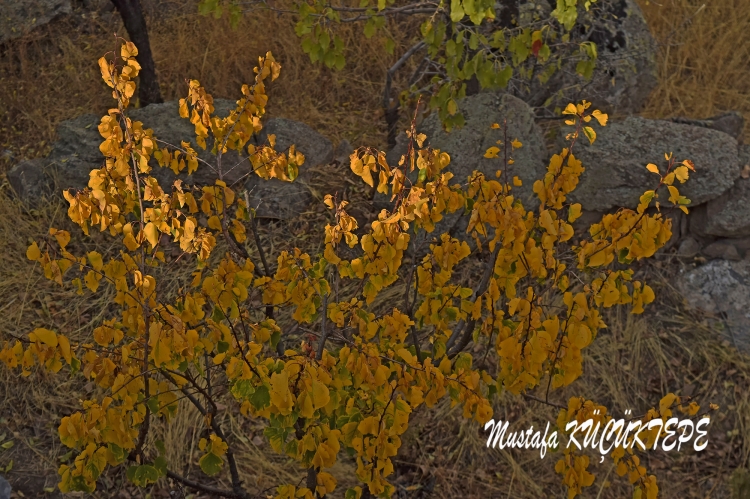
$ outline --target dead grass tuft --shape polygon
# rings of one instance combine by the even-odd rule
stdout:
[[[750,2],[742,0],[637,0],[659,45],[659,85],[652,94],[643,115],[656,118],[679,116],[701,119],[707,118],[724,111],[735,110],[742,112],[746,119],[750,120],[750,34]],[[750,129],[746,123],[745,139],[750,139]]]

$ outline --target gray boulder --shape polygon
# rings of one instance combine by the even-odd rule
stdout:
[[[712,314],[725,321],[726,327],[726,337],[740,349],[746,352],[750,350],[750,261],[737,261],[713,260],[706,264],[681,275],[678,280],[677,286],[690,306],[707,313]]]
[[[699,234],[704,235],[738,238],[750,236],[750,178],[739,177],[731,188],[696,211],[691,220],[691,230]],[[740,146],[740,155],[739,164],[743,166],[750,164],[750,146]]]
[[[59,16],[71,13],[71,0],[3,0],[0,4],[0,44],[24,35],[33,29],[48,23]]]
[[[25,200],[33,200],[41,198],[50,193],[50,179],[45,170],[48,163],[47,158],[36,158],[29,160],[23,161],[14,166],[8,173],[8,179],[11,186],[19,198]]]
[[[701,247],[699,243],[693,237],[688,237],[683,240],[680,244],[677,251],[677,255],[682,257],[691,258],[695,257],[700,251]]]
[[[672,151],[678,162],[688,158],[694,162],[696,171],[691,173],[688,182],[678,186],[680,193],[690,199],[693,207],[721,196],[733,186],[740,173],[737,141],[725,133],[707,128],[637,117],[630,117],[620,122],[610,123],[604,128],[594,125],[598,135],[594,144],[590,145],[584,136],[579,139],[573,151],[586,169],[576,190],[570,198],[581,203],[585,210],[606,211],[618,207],[635,208],[644,191],[654,188],[658,182],[658,177],[646,169],[647,163],[655,163],[664,171],[664,154]],[[668,194],[665,188],[660,198],[662,203],[667,203]]]
[[[309,168],[330,163],[334,158],[334,149],[331,141],[318,133],[306,124],[286,119],[278,118],[269,121],[258,136],[258,144],[268,144],[268,135],[274,134],[276,139],[275,147],[276,151],[287,151],[292,144],[305,156],[305,162],[301,168],[299,177],[293,182],[286,182],[275,179],[264,180],[256,175],[250,175],[246,183],[246,187],[250,193],[249,200],[252,207],[256,208],[256,216],[263,218],[288,219],[297,216],[306,209],[314,197],[308,186],[312,174]]]
[[[744,116],[738,111],[728,111],[704,120],[700,120],[678,117],[669,118],[673,122],[705,127],[724,132],[730,135],[736,139],[741,143],[745,124]]]
[[[59,191],[70,188],[79,189],[86,187],[91,169],[103,167],[104,159],[99,149],[102,138],[98,131],[99,116],[88,114],[60,123],[57,129],[58,138],[49,156],[19,163],[7,174],[11,185],[22,200],[34,200],[52,192],[54,187]],[[252,191],[253,205],[261,204],[265,216],[272,216],[289,205],[293,208],[290,212],[298,212],[309,200],[310,193],[303,185],[307,168],[330,162],[334,153],[330,141],[303,124],[286,119],[270,119],[253,143],[267,143],[268,134],[275,133],[277,150],[287,150],[293,142],[307,158],[300,172],[299,185],[272,180],[265,182],[252,173],[252,167],[245,154],[229,151],[222,156],[222,168],[226,182],[237,189],[246,183]],[[171,101],[129,111],[130,119],[143,122],[145,127],[153,129],[155,137],[164,143],[157,143],[161,148],[168,144],[179,147],[182,140],[189,141],[201,159],[215,165],[217,159],[210,153],[211,145],[210,139],[206,150],[199,148],[195,141],[194,126],[188,120],[179,118],[179,102]],[[164,186],[169,186],[177,177],[189,184],[213,184],[218,174],[202,163],[193,175],[181,174],[177,176],[167,168],[161,168],[152,160],[152,174]],[[219,116],[226,116],[235,105],[234,101],[216,98],[214,105]]]
[[[485,152],[503,138],[503,129],[491,129],[493,122],[501,125],[507,120],[507,138],[509,142],[517,138],[523,146],[512,153],[514,164],[508,167],[509,182],[516,175],[522,180],[523,186],[513,188],[514,195],[523,201],[528,210],[539,205],[532,189],[534,181],[543,177],[546,170],[546,149],[542,131],[535,122],[533,110],[521,100],[508,94],[481,93],[463,99],[459,104],[467,123],[462,127],[448,132],[444,131],[437,112],[430,115],[418,126],[418,131],[428,136],[425,145],[448,153],[452,159],[446,170],[453,173],[452,183],[466,184],[468,178],[474,170],[484,173],[488,178],[495,179],[495,172],[502,169],[503,161],[499,158],[489,159],[484,157]],[[453,213],[437,224],[434,234],[451,231],[454,236],[459,236],[466,228],[466,216],[459,225],[460,213]],[[401,156],[407,152],[408,143],[405,135],[401,134],[397,139],[397,146],[387,154],[388,165],[396,166]],[[378,208],[390,208],[391,204],[385,196],[377,194],[374,205]]]
[[[736,247],[728,241],[716,241],[703,248],[702,253],[711,259],[719,258],[727,260],[741,260],[740,255]]]
[[[304,123],[284,118],[273,118],[266,123],[258,136],[258,144],[264,144],[268,142],[268,135],[274,134],[276,138],[275,147],[277,151],[287,151],[291,145],[295,145],[296,149],[305,155],[305,165],[311,167],[330,163],[334,156],[334,149],[330,140],[320,134]]]
[[[465,184],[474,170],[480,171],[490,178],[495,178],[495,172],[502,169],[502,158],[489,159],[484,157],[485,152],[503,138],[502,123],[507,119],[508,131],[508,142],[517,139],[522,143],[522,147],[513,152],[514,164],[509,166],[508,172],[511,176],[516,175],[523,181],[523,186],[514,188],[515,195],[527,203],[533,203],[534,199],[532,187],[535,180],[542,178],[546,170],[546,152],[543,133],[534,120],[533,110],[521,100],[508,94],[481,93],[463,99],[459,104],[467,123],[461,128],[446,132],[443,128],[437,113],[430,114],[418,127],[418,131],[428,136],[425,145],[448,153],[452,159],[446,170],[454,173],[453,182]],[[405,135],[401,134],[397,139],[397,146],[387,154],[388,165],[397,165],[401,156],[407,152],[408,143]],[[491,129],[493,123],[501,124],[501,129]]]

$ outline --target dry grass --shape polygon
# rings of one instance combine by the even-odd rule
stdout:
[[[186,92],[186,79],[198,79],[214,97],[237,98],[242,84],[254,80],[253,68],[259,56],[271,51],[282,64],[282,77],[269,87],[270,95],[269,116],[292,117],[307,123],[336,142],[345,138],[355,144],[384,146],[383,120],[379,118],[381,94],[386,70],[396,59],[383,51],[384,39],[376,36],[367,41],[354,26],[345,26],[341,33],[348,50],[346,68],[340,73],[312,63],[303,51],[289,19],[266,12],[245,16],[236,30],[230,28],[228,20],[197,15],[196,0],[179,8],[183,14],[153,20],[150,25],[151,42],[164,100],[182,98]],[[96,60],[114,47],[113,31],[123,36],[125,32],[117,16],[88,15],[86,19],[75,18],[52,23],[0,49],[0,103],[0,144],[18,160],[42,155],[55,139],[54,130],[59,121],[87,112],[105,113],[112,101],[101,80]],[[403,45],[410,41],[394,29],[395,38]],[[169,2],[153,0],[151,10]]]
[[[742,0],[637,0],[643,9],[648,23],[659,45],[659,85],[652,95],[643,114],[648,117],[663,117],[680,116],[703,119],[723,111],[737,110],[743,113],[746,119],[750,121],[750,83],[748,62],[750,58],[750,2]],[[745,138],[750,140],[750,128],[745,127]]]
[[[116,18],[98,18],[58,21],[2,48],[0,60],[0,142],[5,153],[0,167],[0,331],[18,334],[42,325],[82,337],[106,309],[107,295],[95,304],[48,283],[24,258],[27,241],[41,237],[52,226],[65,226],[65,208],[57,200],[32,211],[14,202],[3,172],[16,160],[38,156],[48,151],[57,122],[87,112],[104,113],[110,102],[94,61],[112,45],[111,32],[123,30]],[[730,497],[730,475],[739,484],[747,475],[733,470],[747,468],[750,406],[747,360],[719,340],[710,320],[685,311],[670,282],[674,264],[645,268],[659,283],[659,302],[646,317],[634,318],[625,314],[609,316],[610,326],[588,350],[584,377],[566,392],[554,395],[558,402],[575,393],[594,399],[620,414],[626,408],[645,411],[665,392],[690,393],[702,402],[713,401],[723,406],[711,430],[709,450],[697,456],[691,452],[647,454],[647,465],[659,476],[664,497]],[[392,59],[384,55],[379,40],[366,41],[355,29],[345,34],[350,64],[339,74],[309,63],[287,21],[270,15],[245,18],[237,31],[229,30],[225,21],[199,17],[186,5],[182,15],[151,22],[152,42],[165,99],[183,95],[185,78],[199,78],[216,97],[235,97],[240,84],[251,79],[255,57],[270,49],[283,63],[282,77],[271,87],[270,114],[303,120],[335,141],[346,138],[356,144],[383,146],[385,137],[379,107],[383,76]],[[660,44],[660,82],[644,114],[655,118],[677,115],[703,118],[730,108],[750,113],[750,72],[747,64],[750,48],[750,3],[745,0],[712,0],[695,16],[702,2],[690,0],[639,1]],[[484,436],[474,423],[463,421],[459,410],[444,404],[432,412],[419,411],[406,435],[394,479],[401,497],[486,497],[509,498],[566,497],[553,468],[554,455],[541,461],[535,453],[490,451],[483,447]],[[66,453],[55,436],[58,418],[78,408],[78,399],[91,389],[79,381],[36,373],[25,381],[0,368],[0,433],[13,440],[16,446],[0,453],[0,469],[15,461],[8,476],[17,488],[50,498],[42,489],[55,486],[59,457]],[[223,422],[237,440],[243,475],[259,490],[287,480],[298,481],[302,474],[284,458],[272,452],[258,437],[263,427],[254,421],[232,419],[228,410]],[[198,414],[186,406],[176,421],[155,431],[167,444],[170,462],[185,473],[195,468],[194,450],[203,425]],[[315,207],[295,221],[264,225],[263,237],[276,251],[294,242],[314,250],[323,214]],[[523,429],[555,418],[554,409],[506,395],[496,402],[496,414]],[[591,464],[600,479],[584,497],[627,498],[629,488],[605,464]],[[324,186],[362,201],[340,169],[326,167],[317,172],[312,188],[318,195]],[[131,497],[130,489],[121,487],[122,475],[110,475],[102,486],[113,497]],[[352,479],[352,463],[344,459],[335,475]],[[107,250],[103,239],[80,243]],[[169,2],[153,0],[151,10]],[[388,294],[401,295],[396,286]]]

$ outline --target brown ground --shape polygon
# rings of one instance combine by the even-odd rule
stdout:
[[[589,349],[583,378],[557,400],[575,394],[594,399],[619,413],[628,407],[639,413],[657,403],[661,395],[670,391],[694,396],[702,405],[712,401],[722,406],[712,425],[709,448],[701,454],[651,452],[646,466],[658,476],[664,498],[750,497],[747,471],[750,413],[748,361],[719,339],[714,320],[687,311],[670,283],[681,264],[664,257],[639,269],[650,274],[659,299],[642,318],[614,312],[608,319],[610,326]],[[0,49],[0,304],[0,331],[24,332],[42,324],[80,337],[100,315],[102,307],[49,284],[25,258],[26,245],[53,226],[65,226],[65,207],[57,202],[35,210],[15,203],[4,173],[16,161],[46,154],[53,140],[57,122],[87,112],[104,113],[110,101],[94,61],[113,46],[112,32],[124,33],[116,16],[93,15],[80,9],[71,19],[57,21]],[[246,17],[235,32],[224,21],[198,17],[194,6],[180,7],[178,1],[154,0],[149,3],[152,42],[165,100],[183,96],[185,78],[198,78],[217,97],[234,97],[241,83],[251,80],[254,58],[270,49],[283,63],[282,76],[271,88],[270,114],[303,120],[335,141],[347,139],[356,145],[384,146],[385,139],[379,103],[384,71],[393,60],[382,51],[382,39],[365,40],[354,28],[347,37],[348,63],[344,72],[333,72],[310,64],[287,21],[270,15]],[[738,109],[750,119],[750,3],[746,0],[710,0],[701,11],[702,2],[693,0],[640,1],[660,46],[660,83],[643,115],[653,117],[684,116],[703,119],[723,110]],[[468,497],[529,498],[566,496],[554,471],[555,455],[540,461],[536,453],[490,451],[483,447],[484,433],[474,424],[463,421],[459,411],[443,406],[417,415],[407,435],[394,481],[399,487],[399,497]],[[24,497],[53,497],[58,465],[69,457],[55,435],[59,418],[77,408],[77,401],[88,388],[77,380],[37,373],[25,380],[0,368],[0,471]],[[225,423],[238,440],[243,473],[261,489],[283,482],[297,482],[303,475],[258,438],[263,429],[256,422],[233,419],[227,413]],[[171,428],[158,430],[177,469],[195,469],[195,447],[201,418],[187,408]],[[497,414],[523,428],[555,418],[551,408],[505,396],[496,404]],[[291,231],[297,244],[310,245],[321,216],[315,209],[298,220],[264,226],[264,237],[281,246]],[[583,498],[629,498],[629,488],[605,463],[591,465],[598,478]],[[145,492],[122,486],[123,474],[111,473],[101,481],[99,497],[168,497],[166,483]],[[324,167],[319,173],[353,198],[358,197],[342,168]],[[343,491],[353,464],[343,461],[334,472]],[[102,247],[104,240],[85,243]]]

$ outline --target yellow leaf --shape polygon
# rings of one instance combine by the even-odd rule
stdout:
[[[606,126],[608,119],[608,115],[603,113],[602,112],[598,110],[594,110],[591,114],[591,116],[595,118],[599,123],[602,126]]]
[[[36,328],[33,332],[37,340],[51,347],[57,347],[58,343],[58,339],[56,334],[52,331],[42,328]]]
[[[568,217],[568,223],[572,223],[576,220],[581,216],[582,208],[582,207],[580,203],[575,203],[570,206]]]
[[[517,187],[523,186],[522,185],[522,181],[518,176],[514,176],[513,179],[513,185]]]
[[[40,260],[41,254],[40,250],[36,242],[34,242],[27,250],[26,255],[27,259],[34,261]]]
[[[660,174],[659,171],[658,167],[654,164],[653,163],[649,163],[646,168],[647,168],[648,171],[656,174]]]
[[[458,110],[457,104],[455,100],[451,99],[448,101],[447,108],[448,114],[452,116],[456,114]]]
[[[159,233],[158,229],[154,223],[150,222],[144,228],[145,237],[148,241],[152,247],[156,247],[158,243],[159,239]]]
[[[592,145],[596,139],[596,133],[594,129],[591,127],[587,126],[583,128],[584,133],[590,142]]]
[[[317,475],[317,485],[316,490],[321,497],[327,494],[331,493],[335,490],[337,482],[334,477],[330,474],[326,472],[318,472]]]
[[[671,185],[668,185],[667,187],[670,193],[670,198],[669,198],[672,203],[677,204],[678,201],[680,196],[679,192],[677,188]]]
[[[378,418],[371,416],[361,421],[357,427],[358,431],[364,435],[369,434],[378,435]]]
[[[87,254],[88,259],[92,267],[97,271],[101,271],[103,267],[102,255],[96,251],[92,251]]]
[[[124,59],[128,59],[132,57],[136,57],[138,55],[138,51],[134,43],[129,41],[122,45],[121,50],[121,55]]]
[[[188,108],[186,99],[180,99],[179,102],[179,113],[181,118],[188,118],[189,116]]]
[[[485,158],[491,158],[489,159],[495,158],[497,157],[500,150],[498,147],[495,146],[489,147],[484,155]]]
[[[578,114],[577,106],[572,103],[569,103],[564,111],[561,112],[564,114],[574,115]]]
[[[351,156],[351,169],[354,173],[362,178],[370,187],[374,187],[374,182],[371,173],[369,165],[365,165],[361,159],[358,156],[357,158],[356,153]]]
[[[63,250],[70,241],[71,237],[69,232],[62,230],[58,230],[50,227],[49,233],[55,237],[58,243]]]
[[[322,383],[313,379],[312,388],[313,406],[315,410],[324,407],[328,404],[330,400],[329,391],[327,387]]]
[[[511,143],[513,148],[516,149],[518,149],[522,147],[522,143],[517,139],[514,139]]]
[[[689,176],[688,168],[685,165],[677,167],[674,171],[674,173],[677,179],[680,183],[683,183],[688,180]]]
[[[72,357],[70,345],[68,338],[62,335],[58,335],[57,337],[60,350],[61,353],[66,362],[66,363],[70,364],[72,360]]]

